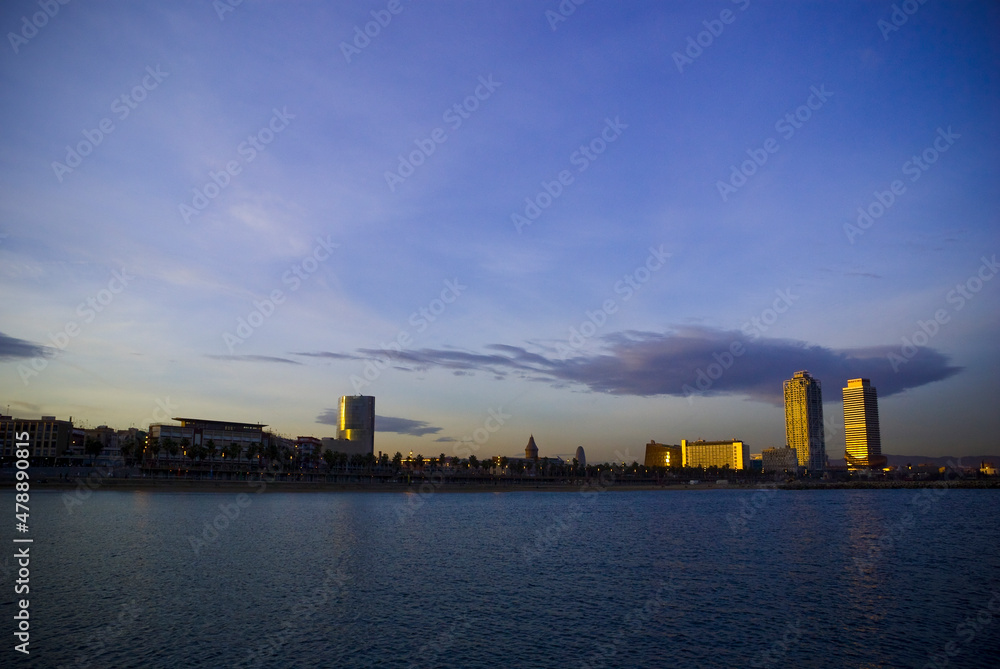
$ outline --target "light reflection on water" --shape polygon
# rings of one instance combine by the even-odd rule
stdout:
[[[328,667],[667,666],[923,667],[952,640],[957,642],[950,667],[1000,667],[1000,612],[967,643],[956,627],[988,605],[992,592],[1000,592],[1000,491],[943,490],[928,505],[915,506],[913,490],[776,492],[765,494],[741,532],[726,521],[754,491],[608,493],[586,498],[578,493],[435,494],[400,523],[402,495],[371,493],[252,494],[242,499],[234,493],[97,492],[68,514],[59,492],[33,494],[32,666],[151,667],[197,666]],[[861,569],[855,559],[874,555],[873,568]],[[10,582],[2,599],[12,611]],[[196,554],[191,538],[203,541]]]

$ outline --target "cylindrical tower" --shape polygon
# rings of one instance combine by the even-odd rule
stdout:
[[[371,396],[356,395],[340,397],[340,407],[337,434],[338,439],[347,439],[353,442],[359,442],[365,446],[366,452],[374,454],[375,408],[375,398]]]

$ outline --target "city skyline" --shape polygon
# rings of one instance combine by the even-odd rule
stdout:
[[[462,441],[484,437],[479,453],[518,453],[532,434],[549,454],[572,454],[579,445],[595,463],[630,445],[639,461],[645,443],[740,437],[756,452],[786,443],[782,383],[800,369],[829,384],[868,377],[878,389],[884,453],[957,454],[970,442],[995,452],[1000,388],[997,191],[991,176],[1000,160],[997,5],[927,3],[892,30],[892,3],[776,4],[740,2],[579,6],[567,16],[551,1],[489,7],[463,3],[286,6],[249,0],[221,12],[210,3],[145,6],[63,5],[41,28],[26,30],[37,4],[10,4],[0,9],[6,40],[0,76],[9,91],[0,153],[0,406],[17,417],[49,415],[123,427],[190,415],[269,424],[283,435],[335,435],[341,395],[378,396],[376,450],[452,454]],[[839,460],[845,448],[842,402],[829,396],[824,407],[827,457]]]

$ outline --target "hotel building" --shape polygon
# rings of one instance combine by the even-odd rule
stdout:
[[[821,383],[806,371],[799,371],[783,383],[786,429],[786,445],[795,450],[798,458],[798,465],[812,471],[825,469],[826,463],[825,442]]]
[[[682,466],[683,459],[681,446],[677,445],[664,445],[651,440],[645,447],[644,465],[647,467],[678,467]]]
[[[706,441],[700,440],[692,442],[682,439],[681,444],[683,467],[706,467],[716,466],[721,468],[727,466],[732,469],[746,469],[749,465],[749,447],[743,442],[738,440],[724,441]]]
[[[843,389],[846,451],[845,456],[849,470],[874,469],[884,467],[887,459],[881,453],[881,448],[876,388],[870,385],[869,379],[859,378],[848,380],[848,386]]]

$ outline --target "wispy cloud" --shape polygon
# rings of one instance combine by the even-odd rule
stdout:
[[[321,415],[317,416],[316,422],[320,424],[333,425],[338,425],[339,419],[339,411],[335,408],[326,409]]]
[[[291,355],[316,358],[322,358],[338,360],[352,360],[367,359],[366,357],[357,355],[321,351],[319,352],[290,352]]]
[[[441,431],[442,427],[432,426],[425,421],[414,420],[396,417],[380,416],[376,416],[375,423],[376,431],[381,432],[390,432],[407,435],[416,436],[422,436],[430,434],[435,434]]]
[[[0,331],[0,360],[7,359],[33,358],[44,355],[48,348],[44,346],[20,339],[8,336]]]
[[[800,341],[748,336],[743,333],[698,326],[682,326],[666,332],[627,331],[602,337],[598,351],[563,359],[546,352],[532,352],[522,347],[500,344],[485,345],[485,353],[446,349],[421,349],[396,353],[393,360],[409,371],[437,368],[467,372],[484,371],[503,379],[510,375],[563,387],[568,383],[582,386],[593,392],[641,396],[685,396],[685,386],[694,387],[700,372],[719,367],[718,358],[727,354],[736,343],[743,350],[711,385],[706,395],[743,395],[756,400],[781,403],[782,382],[797,370],[806,369],[835,389],[849,378],[870,377],[883,398],[947,378],[962,370],[950,364],[947,356],[931,348],[924,348],[899,371],[893,371],[887,354],[898,351],[898,346],[886,345],[848,349],[835,349]],[[359,348],[358,356],[374,359],[385,352]]]
[[[414,436],[422,436],[439,433],[443,428],[436,426],[432,426],[428,422],[403,418],[375,415],[375,428],[377,432],[392,433]],[[329,408],[316,418],[316,423],[334,425],[338,425],[339,411],[335,408]],[[451,438],[443,438],[436,441],[451,441]]]
[[[208,358],[218,360],[240,362],[255,362],[278,363],[286,364],[301,365],[302,363],[291,359],[273,356],[253,355],[207,355]]]

